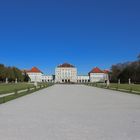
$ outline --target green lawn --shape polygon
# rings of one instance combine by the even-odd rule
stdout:
[[[13,84],[10,83],[8,84],[0,84],[0,94],[10,93],[15,91],[16,90],[20,90],[27,89],[29,87],[34,87],[34,85],[33,84],[25,83],[16,83],[18,84],[12,83]]]
[[[16,84],[0,84],[0,89],[2,93],[0,94],[8,93],[8,92],[12,93],[11,92],[16,90],[14,89],[19,90],[26,89],[30,87],[34,87],[32,90],[22,91],[24,92],[18,93],[15,92],[15,94],[9,95],[2,97],[0,97],[0,104],[5,103],[11,100],[13,100],[20,97],[30,94],[36,91],[40,90],[44,88],[46,88],[53,85],[52,83],[39,83],[38,86],[39,84],[38,89],[37,87],[36,89],[33,84],[23,83],[20,83]]]
[[[133,93],[136,92],[139,94],[140,94],[140,84],[129,84],[131,85],[127,84],[123,84],[111,83],[109,87],[109,89],[122,90],[122,91],[131,92]],[[92,83],[91,85],[103,88],[106,88],[106,84],[102,83]]]
[[[135,91],[139,91],[140,93],[140,85],[138,84],[130,84],[132,85],[126,84],[116,84],[112,83],[114,84],[110,84],[110,88],[115,88],[122,89]]]

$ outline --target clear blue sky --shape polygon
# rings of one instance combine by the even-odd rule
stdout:
[[[90,71],[92,67],[98,66],[103,69],[108,68],[113,64],[120,62],[135,60],[140,51],[140,0],[0,0],[0,63],[3,63],[7,65],[16,66],[22,69],[25,68],[29,69],[33,66],[36,66],[46,73],[53,73],[55,66],[61,63],[66,62],[72,63],[78,67],[79,74],[85,74]]]

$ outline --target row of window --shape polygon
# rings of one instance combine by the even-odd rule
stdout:
[[[59,76],[55,77],[58,79],[62,79],[66,78],[67,79],[68,78],[73,79],[74,76]]]
[[[58,76],[75,76],[77,74],[73,73],[57,73]]]

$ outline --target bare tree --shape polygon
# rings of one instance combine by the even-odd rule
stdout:
[[[140,54],[137,56],[138,60],[139,62],[140,60]]]

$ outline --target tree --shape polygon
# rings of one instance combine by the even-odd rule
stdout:
[[[30,78],[26,72],[25,70],[23,73],[25,83],[26,81],[27,83],[30,79]]]
[[[11,82],[16,80],[16,77],[18,81],[28,81],[29,79],[28,75],[26,74],[24,75],[21,70],[16,67],[8,67],[10,66],[6,67],[5,65],[1,64],[0,65],[0,80],[1,82],[5,82],[6,78],[8,78],[8,81]]]
[[[140,54],[137,56],[138,60],[139,62],[140,60]]]
[[[4,81],[4,80],[6,76],[6,70],[4,65],[2,64],[0,64],[0,81]]]
[[[131,81],[134,83],[139,83],[140,81],[140,54],[138,57],[138,60],[131,62],[121,63],[114,65],[112,65],[111,72],[111,81],[113,82],[117,82],[118,79],[122,79],[120,80],[125,83],[126,82],[128,82],[128,79],[131,78]]]

